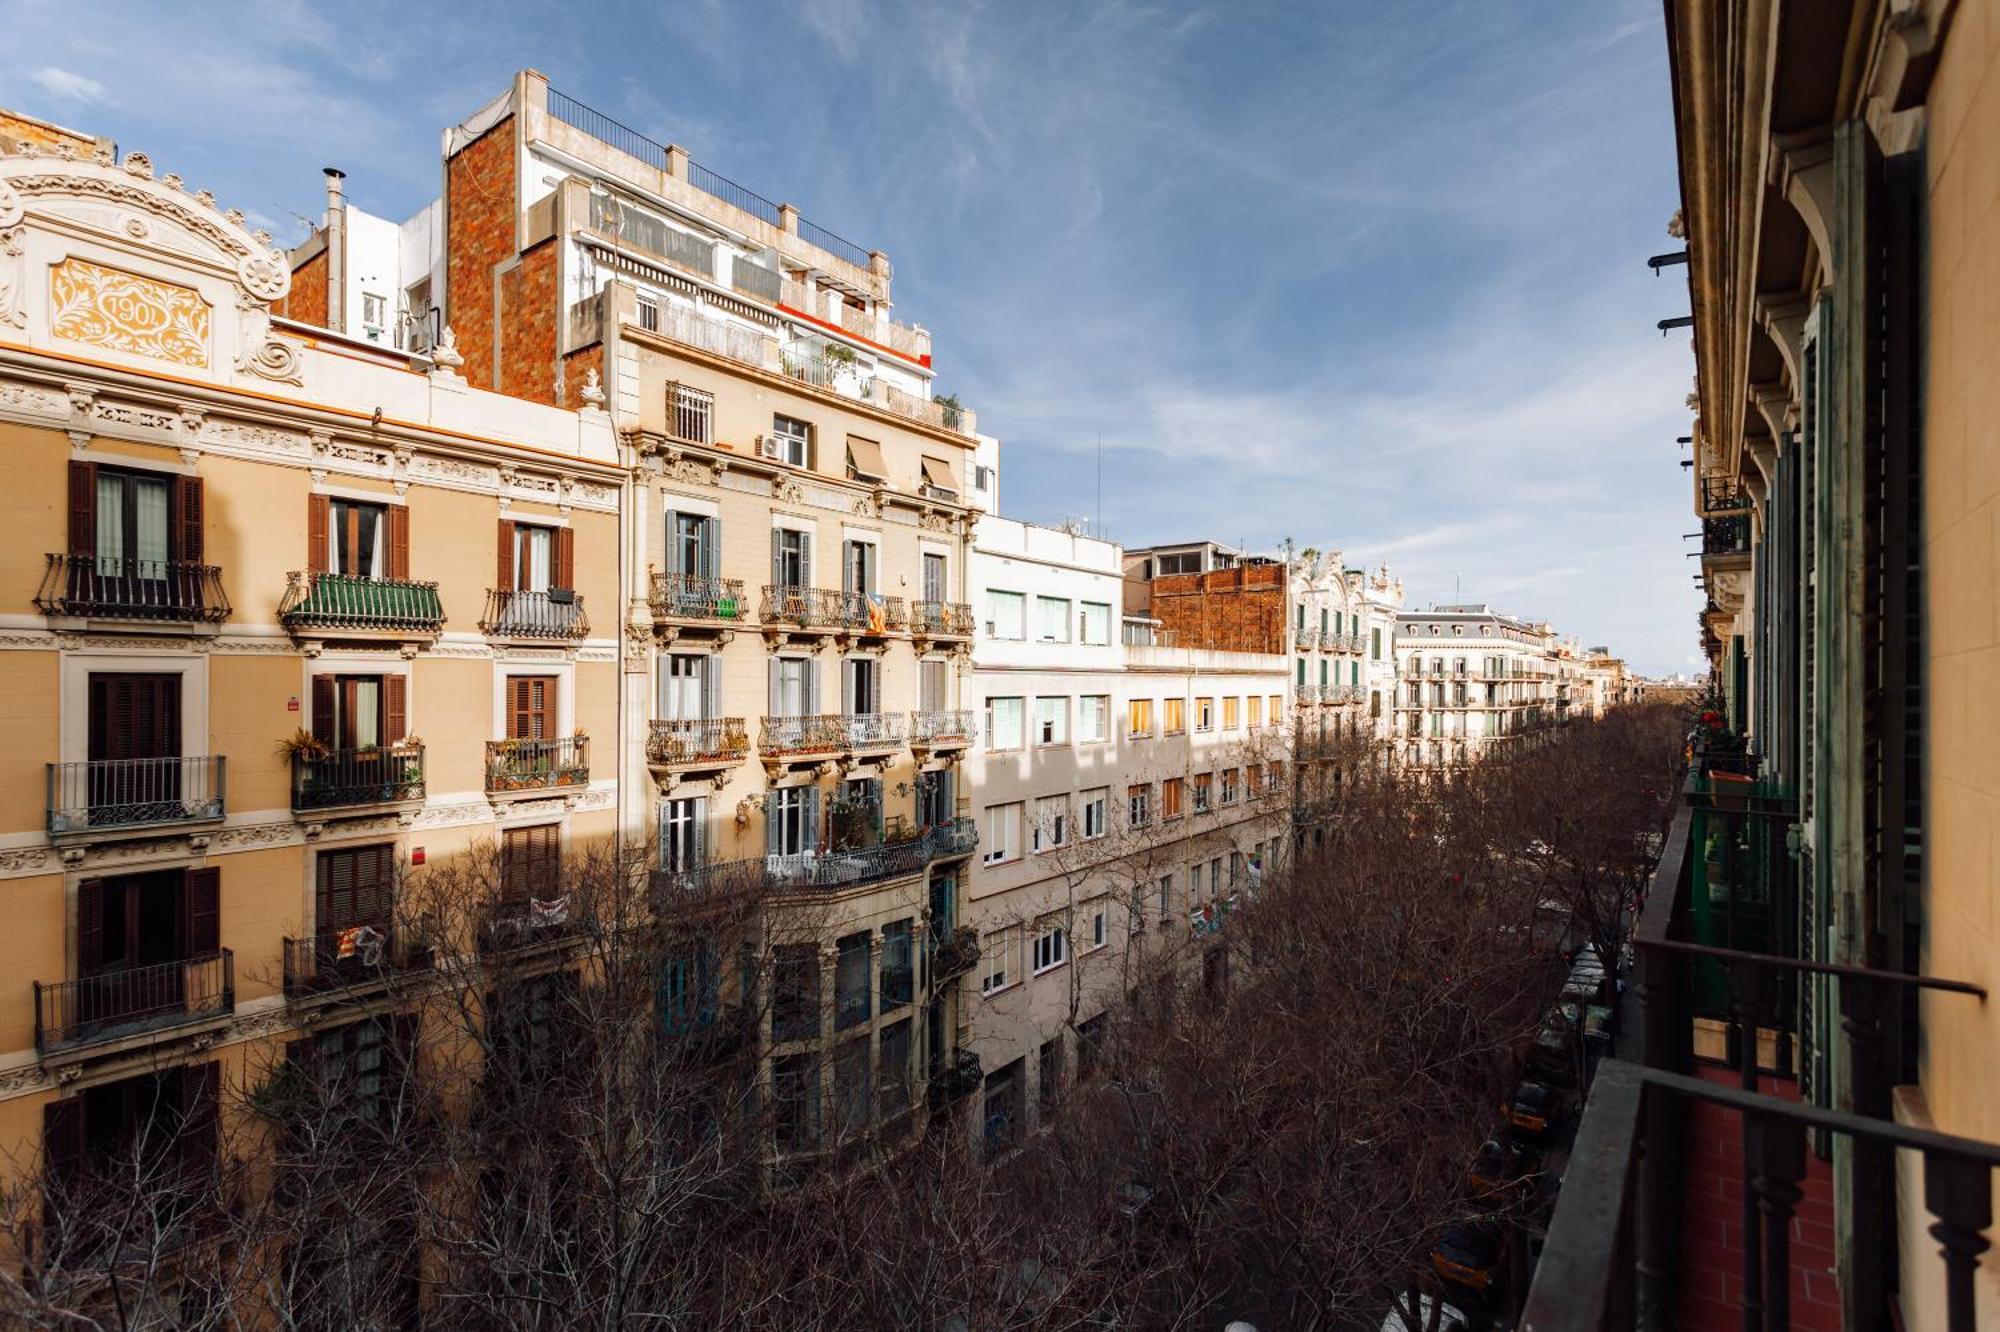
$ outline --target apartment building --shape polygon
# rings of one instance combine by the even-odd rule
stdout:
[[[1417,774],[1434,773],[1500,755],[1558,718],[1558,673],[1554,657],[1555,636],[1549,627],[1504,615],[1483,604],[1441,604],[1397,616],[1394,653],[1401,663],[1401,686],[1395,701],[1394,752],[1398,767]]]
[[[1633,680],[1628,674],[1625,662],[1611,653],[1607,646],[1591,646],[1584,651],[1578,679],[1579,699],[1576,705],[1580,714],[1599,719],[1611,708],[1632,701]]]
[[[1393,575],[1385,562],[1368,574],[1361,588],[1359,611],[1361,616],[1364,647],[1362,678],[1367,692],[1367,724],[1377,739],[1385,742],[1384,754],[1393,729],[1398,663],[1395,640],[1397,618],[1404,606],[1403,580]]]
[[[401,982],[427,965],[426,941],[406,936],[401,891],[410,868],[492,846],[502,866],[494,899],[471,904],[480,955],[508,954],[564,932],[569,902],[559,855],[615,831],[622,497],[626,476],[610,416],[511,399],[467,384],[448,345],[425,358],[279,317],[291,266],[237,211],[113,144],[0,112],[0,435],[10,458],[0,517],[14,536],[0,560],[0,649],[16,758],[0,776],[0,870],[11,899],[0,968],[0,1151],[13,1169],[81,1172],[145,1137],[183,1161],[213,1154],[251,1088],[307,1033],[328,1060],[364,1059],[409,1033],[392,1016]]]
[[[1228,911],[1276,860],[1285,831],[1285,659],[1282,654],[1215,651],[1153,642],[1150,623],[1118,628],[1127,558],[1113,542],[987,515],[978,520],[972,556],[972,594],[981,614],[968,689],[983,725],[965,770],[980,822],[980,856],[972,875],[966,913],[978,932],[978,959],[965,993],[967,1045],[978,1054],[985,1085],[978,1129],[988,1150],[1002,1150],[1059,1101],[1064,1082],[1087,1059],[1108,1007],[1124,1000],[1146,962],[1182,955],[1199,966]]]

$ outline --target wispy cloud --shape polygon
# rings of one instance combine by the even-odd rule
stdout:
[[[34,71],[31,76],[35,84],[57,101],[76,106],[107,104],[112,100],[108,89],[96,79],[55,66],[46,66]]]

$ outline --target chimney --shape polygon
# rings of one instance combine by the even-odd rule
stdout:
[[[327,324],[330,329],[343,333],[347,332],[344,307],[346,290],[345,203],[342,185],[345,173],[337,168],[324,168],[327,195],[325,220],[327,264]]]

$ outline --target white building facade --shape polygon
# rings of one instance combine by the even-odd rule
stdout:
[[[1401,687],[1396,696],[1393,750],[1398,767],[1417,774],[1436,773],[1500,754],[1556,719],[1556,666],[1552,655],[1555,637],[1550,627],[1504,615],[1483,604],[1447,604],[1398,616],[1395,653],[1400,665]]]

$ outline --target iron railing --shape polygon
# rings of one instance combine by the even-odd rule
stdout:
[[[747,620],[748,610],[741,579],[708,578],[676,573],[653,573],[650,582],[650,608],[655,619],[735,624]]]
[[[1750,516],[1746,511],[1707,517],[1702,520],[1702,553],[1705,556],[1749,553],[1751,529]]]
[[[513,738],[486,741],[485,788],[489,793],[585,786],[589,783],[589,738],[583,734],[568,737],[540,739]]]
[[[970,854],[977,844],[975,820],[963,815],[905,838],[868,847],[767,856],[656,871],[653,876],[654,891],[664,897],[673,895],[753,897],[767,893],[788,894],[835,891],[919,873],[931,862]]]
[[[479,952],[500,953],[560,942],[575,935],[581,923],[570,897],[563,894],[547,898],[507,898],[485,904],[479,910],[476,925],[476,941]]]
[[[909,713],[909,735],[912,742],[933,745],[945,743],[969,743],[976,734],[977,721],[973,710],[920,710]]]
[[[839,617],[842,628],[865,635],[879,635],[903,632],[908,622],[904,599],[896,596],[884,596],[861,592],[841,592],[839,596]]]
[[[432,956],[430,947],[413,941],[391,921],[376,925],[362,925],[308,937],[283,939],[283,991],[288,998],[299,999],[338,991],[351,992],[383,988],[399,978],[430,967]]]
[[[175,561],[159,561],[50,553],[35,605],[48,615],[217,624],[227,618],[231,609],[221,583],[219,566]]]
[[[47,827],[51,835],[217,820],[225,813],[226,764],[223,756],[182,756],[47,764]]]
[[[420,743],[404,741],[389,745],[293,754],[292,809],[306,810],[418,800],[425,797],[425,746]]]
[[[778,755],[837,752],[845,747],[847,734],[843,716],[838,714],[763,716],[759,740],[759,752],[768,755]]]
[[[289,629],[408,632],[436,635],[445,621],[436,582],[366,578],[332,573],[303,573],[294,571],[288,575],[288,585],[278,610],[279,620]]]
[[[978,838],[976,823],[972,816],[956,816],[931,828],[928,834],[931,841],[933,858],[955,858],[969,854],[977,848]]]
[[[190,958],[109,971],[71,981],[34,983],[36,1049],[42,1054],[205,1021],[234,1011],[233,953],[227,948]]]
[[[842,747],[851,750],[892,747],[902,744],[906,738],[903,714],[889,713],[850,713],[838,715],[842,737]]]
[[[781,213],[777,204],[698,163],[690,160],[688,167],[688,179],[691,184],[717,198],[774,226],[781,226]]]
[[[802,217],[797,222],[799,238],[864,270],[870,267],[870,256],[862,247]]]
[[[1701,479],[1701,492],[1702,508],[1705,513],[1719,513],[1750,510],[1751,506],[1750,497],[1732,477],[1706,476]]]
[[[746,757],[749,749],[745,719],[736,717],[654,720],[650,724],[646,747],[648,763],[668,767],[734,763]]]
[[[676,382],[665,385],[665,396],[668,434],[674,438],[697,444],[708,444],[711,439],[714,397],[711,392]]]
[[[842,593],[818,588],[781,584],[763,586],[760,617],[765,623],[790,625],[802,629],[838,629],[846,624],[845,599]]]
[[[931,961],[931,977],[934,986],[940,986],[969,972],[981,960],[977,928],[970,926],[960,926],[940,939],[936,939]]]
[[[482,633],[497,637],[552,640],[577,640],[588,636],[590,629],[582,595],[571,589],[528,590],[506,589],[489,589],[484,613],[479,623]]]
[[[919,600],[912,605],[912,627],[916,631],[930,637],[971,637],[974,632],[974,620],[970,604],[944,601]]]

